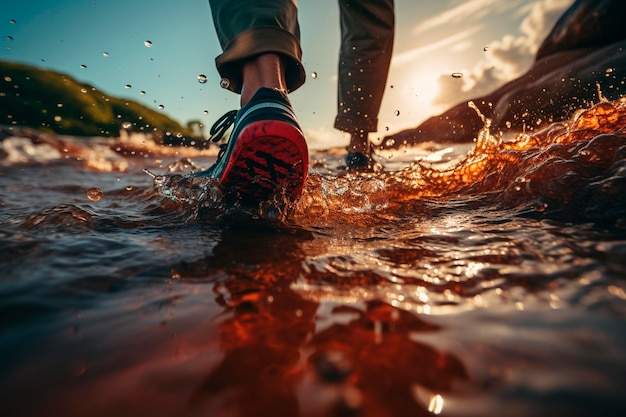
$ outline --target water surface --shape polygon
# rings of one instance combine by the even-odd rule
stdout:
[[[341,169],[341,154],[314,152],[311,172],[303,197],[293,204],[268,204],[256,210],[244,210],[227,203],[221,190],[209,180],[191,178],[188,172],[208,166],[214,160],[209,151],[161,148],[144,140],[91,141],[5,129],[0,176],[0,414],[4,416],[428,416],[623,415],[626,407],[626,138],[626,101],[602,102],[569,120],[529,134],[493,136],[486,127],[472,146],[431,144],[382,152],[384,171],[354,175]]]

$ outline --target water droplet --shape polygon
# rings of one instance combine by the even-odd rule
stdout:
[[[318,75],[317,72],[312,72],[311,76],[313,79],[317,79]]]
[[[81,91],[81,93],[87,93],[87,89],[86,88],[82,88]]]
[[[15,40],[14,39],[12,36],[8,35],[6,36],[7,40],[11,41]]]
[[[220,87],[226,89],[230,86],[230,80],[226,78],[222,78],[220,81]]]
[[[400,111],[398,110],[396,110],[395,113],[396,116],[399,116],[400,115]]]
[[[534,207],[537,212],[545,212],[548,207],[548,204],[543,202],[534,202],[533,205]]]
[[[123,123],[122,124],[122,128],[127,129],[128,129],[132,127],[132,123],[127,121]]]
[[[454,78],[462,78],[463,76],[463,74],[458,72],[454,72],[456,73],[452,73],[451,76]]]
[[[165,107],[164,105],[160,104],[158,106],[159,109],[163,110]]]
[[[124,189],[127,191],[132,191],[133,187],[132,186],[128,186]]]
[[[107,52],[103,52],[103,56],[105,57],[109,57],[109,53]]]
[[[97,201],[101,200],[103,196],[103,192],[101,189],[97,188],[90,188],[86,193],[88,199],[92,201]]]
[[[9,76],[5,76],[4,79],[6,82],[12,82],[12,78]]]
[[[483,49],[483,51],[486,51],[484,52],[488,51],[489,47],[487,46],[486,45]]]
[[[126,84],[125,87],[126,89],[130,89],[133,87],[129,84]]]
[[[87,65],[82,64],[81,63],[80,68],[85,69],[87,68]]]
[[[203,114],[208,115],[209,114],[208,110],[204,110],[203,113]]]
[[[142,90],[141,92],[140,90],[140,94],[142,95],[145,95],[146,93],[146,92]]]
[[[12,24],[16,24],[16,20],[15,19],[11,19],[10,22]]]
[[[153,46],[153,43],[149,40],[145,40],[144,43],[145,46],[148,47],[148,48]]]
[[[206,83],[207,81],[207,76],[203,74],[199,74],[197,77],[198,82],[202,84]]]

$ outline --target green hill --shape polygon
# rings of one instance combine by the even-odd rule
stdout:
[[[10,62],[0,61],[0,125],[15,125],[32,127],[46,132],[80,136],[117,136],[122,127],[136,131],[151,132],[155,129],[161,133],[168,131],[188,135],[192,133],[178,122],[159,112],[148,108],[134,101],[109,96],[90,85],[81,83],[67,75],[26,65]]]

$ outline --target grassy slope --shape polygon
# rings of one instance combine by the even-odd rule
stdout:
[[[90,85],[80,83],[66,75],[21,64],[4,61],[0,61],[0,125],[12,125],[27,126],[48,132],[80,136],[117,136],[123,124],[131,123],[131,130],[150,132],[156,130],[162,132],[168,131],[186,134],[191,133],[177,122],[165,115],[133,101],[109,96],[99,91]]]

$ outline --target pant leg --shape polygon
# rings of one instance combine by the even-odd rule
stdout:
[[[341,31],[341,42],[338,79],[338,112],[335,122],[335,128],[349,133],[377,131],[378,116],[387,79],[393,46],[395,20],[393,0],[339,0]]]
[[[241,63],[263,53],[276,53],[282,56],[285,62],[287,87],[289,91],[294,91],[304,83],[305,73],[302,63],[302,51],[300,45],[300,31],[297,16],[297,5],[296,0],[209,0],[215,27],[223,52],[216,59],[216,66],[222,78],[228,80],[228,89],[237,93],[241,93],[242,83]]]

